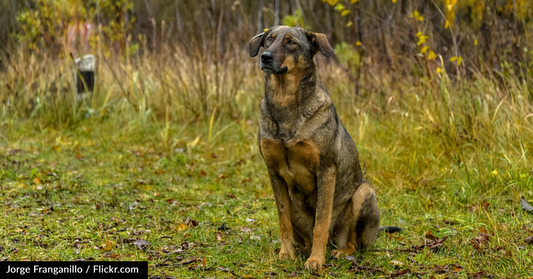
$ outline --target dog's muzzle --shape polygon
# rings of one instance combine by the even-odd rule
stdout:
[[[280,69],[280,68],[275,66],[273,62],[274,60],[274,55],[270,52],[264,52],[261,56],[261,60],[260,67],[265,73],[274,74],[283,74],[287,73],[288,69],[288,67],[284,67]]]

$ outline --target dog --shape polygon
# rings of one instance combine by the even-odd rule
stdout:
[[[281,259],[295,259],[295,243],[301,244],[310,255],[305,264],[306,269],[320,269],[325,262],[327,242],[332,241],[336,248],[332,253],[333,258],[352,254],[358,249],[365,249],[373,244],[379,231],[380,214],[375,191],[369,182],[365,180],[360,165],[356,145],[340,120],[329,94],[321,82],[314,59],[315,54],[320,53],[329,58],[334,52],[325,34],[312,32],[299,27],[277,26],[268,29],[252,38],[249,44],[249,53],[251,57],[257,56],[261,47],[265,49],[260,58],[260,67],[265,75],[265,93],[260,104],[260,125],[258,135],[258,144],[260,152],[266,164],[276,204],[279,221],[281,245],[279,257]]]

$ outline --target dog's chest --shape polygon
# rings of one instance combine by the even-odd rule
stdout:
[[[318,147],[313,142],[304,140],[294,141],[283,143],[279,140],[275,139],[264,139],[260,141],[260,146],[263,157],[267,165],[275,170],[287,183],[290,188],[297,187],[297,191],[312,192],[316,187],[316,172],[318,168],[320,159]]]

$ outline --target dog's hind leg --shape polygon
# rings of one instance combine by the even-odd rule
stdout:
[[[352,198],[353,206],[353,210],[355,218],[355,242],[357,249],[365,249],[370,247],[374,242],[377,236],[379,229],[379,224],[380,214],[377,202],[377,198],[374,190],[368,182],[365,182],[359,186]]]
[[[334,250],[331,256],[337,258],[343,255],[350,255],[354,253],[356,249],[365,249],[372,245],[376,239],[379,228],[379,220],[380,216],[375,191],[368,182],[363,182],[359,187],[354,194],[351,202],[344,218],[345,225],[340,230],[335,240],[338,249]]]
[[[346,206],[342,211],[337,220],[336,228],[336,232],[334,238],[334,243],[337,248],[331,254],[331,258],[338,258],[344,255],[348,255],[352,254],[355,250],[356,241],[355,228],[356,222],[354,214],[352,198]]]
[[[356,249],[356,242],[355,227],[353,221],[350,224],[342,228],[335,240],[335,245],[339,248],[332,251],[331,258],[338,258],[344,255],[350,255],[354,253]]]

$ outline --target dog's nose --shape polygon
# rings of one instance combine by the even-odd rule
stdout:
[[[274,59],[274,58],[271,52],[264,52],[261,56],[261,61],[266,64],[267,64],[273,61]]]

